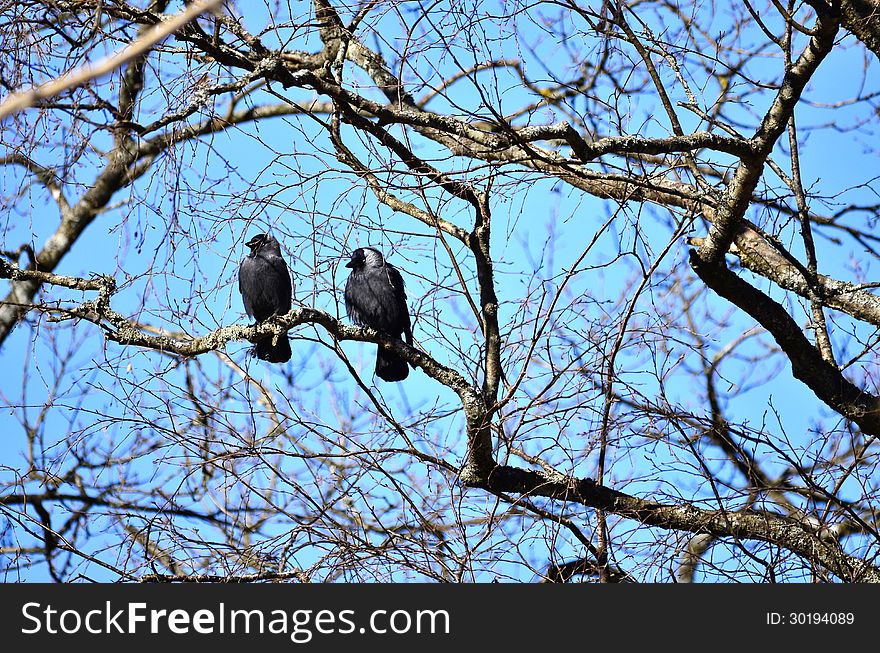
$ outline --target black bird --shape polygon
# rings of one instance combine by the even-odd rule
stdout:
[[[252,250],[242,261],[239,270],[239,287],[246,312],[259,323],[275,315],[283,315],[291,309],[292,291],[291,279],[288,267],[281,255],[279,242],[271,235],[259,233],[245,244]],[[290,360],[292,352],[286,334],[282,334],[273,345],[273,335],[256,340],[255,353],[259,359],[275,363],[283,363]]]
[[[386,262],[378,249],[363,247],[355,250],[346,266],[352,270],[345,287],[345,303],[348,316],[357,325],[372,328],[389,336],[400,339],[403,333],[408,344],[412,345],[411,325],[403,279],[398,270]],[[375,372],[381,379],[391,382],[404,380],[408,375],[409,371],[405,360],[379,346],[377,353]]]

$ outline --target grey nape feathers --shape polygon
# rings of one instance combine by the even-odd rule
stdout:
[[[246,312],[259,323],[275,315],[284,315],[291,309],[292,289],[291,279],[288,267],[281,255],[279,243],[272,235],[260,233],[246,243],[251,252],[242,260],[239,270],[239,287]],[[292,351],[286,334],[281,334],[273,344],[275,336],[271,335],[257,340],[254,348],[257,358],[275,363],[282,363],[290,361]]]
[[[388,336],[400,339],[404,334],[407,344],[412,345],[411,325],[402,276],[396,268],[385,262],[382,254],[374,248],[364,247],[355,250],[346,266],[352,270],[345,287],[345,305],[348,316],[357,325],[372,328]],[[378,347],[375,372],[383,380],[393,382],[405,379],[409,372],[406,361],[395,354]]]

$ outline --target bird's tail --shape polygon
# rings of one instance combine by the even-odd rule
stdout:
[[[272,336],[257,341],[255,347],[255,354],[259,359],[274,363],[283,363],[290,360],[292,353],[289,341],[285,335],[280,335],[274,345]]]
[[[379,346],[377,353],[376,365],[375,372],[378,377],[388,382],[395,382],[404,380],[408,376],[409,370],[406,361],[402,358],[390,352],[385,351]]]

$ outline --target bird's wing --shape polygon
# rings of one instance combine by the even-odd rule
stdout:
[[[374,283],[373,275],[366,271],[356,271],[352,272],[346,283],[345,294],[346,311],[350,319],[357,325],[378,329],[382,328],[383,305],[386,301],[387,287]]]
[[[272,256],[267,259],[273,270],[277,279],[277,284],[278,298],[280,302],[278,310],[279,315],[286,313],[291,309],[292,293],[292,286],[291,277],[288,266],[283,258],[279,256]]]
[[[256,284],[256,278],[253,260],[249,255],[240,263],[239,274],[239,288],[247,315],[253,317],[254,313],[251,297],[251,290]]]
[[[393,289],[395,303],[399,314],[399,323],[405,336],[405,341],[412,346],[412,341],[411,322],[408,308],[404,282],[401,273],[394,267],[386,264],[387,276],[389,282]]]
[[[400,320],[398,303],[395,299],[394,289],[384,268],[367,268],[352,273],[346,285],[345,295],[347,314],[356,324],[369,327],[397,337],[403,329]]]
[[[258,256],[245,258],[240,267],[239,286],[247,313],[258,321],[262,321],[274,314],[284,314],[290,310],[292,292],[289,272],[282,259],[272,260],[277,257]]]

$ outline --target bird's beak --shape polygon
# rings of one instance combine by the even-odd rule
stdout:
[[[244,244],[250,248],[254,248],[258,243],[259,240],[258,237],[254,237]]]
[[[354,268],[355,266],[355,261],[353,257],[352,259],[350,259],[348,263],[345,264],[345,267],[350,268]]]

